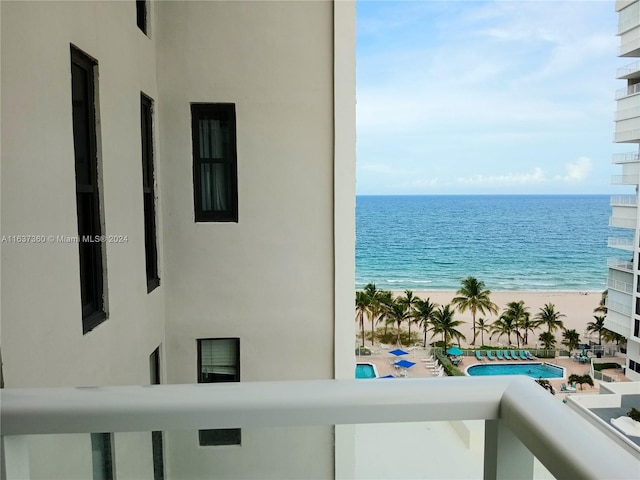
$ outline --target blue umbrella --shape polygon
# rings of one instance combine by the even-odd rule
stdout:
[[[458,356],[463,354],[463,351],[459,348],[456,346],[452,346],[454,347],[451,347],[445,352],[449,355]]]
[[[400,349],[396,349],[389,352],[391,354],[397,356],[407,355],[409,353],[405,351]]]
[[[394,375],[385,375],[387,376],[379,377],[377,378],[395,378]]]
[[[415,362],[413,362],[405,360],[400,360],[396,362],[395,361],[395,365],[399,367],[407,369],[415,365]]]

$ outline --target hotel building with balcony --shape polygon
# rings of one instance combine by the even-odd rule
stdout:
[[[640,380],[640,216],[638,208],[638,187],[640,183],[640,60],[636,60],[618,69],[617,77],[626,82],[626,86],[616,92],[615,132],[614,142],[628,144],[634,148],[627,153],[614,154],[612,162],[621,166],[621,174],[613,176],[612,184],[634,187],[636,192],[631,195],[616,195],[611,198],[612,213],[610,219],[610,226],[633,231],[633,234],[609,239],[609,246],[623,251],[617,258],[609,259],[607,313],[605,322],[606,328],[627,338],[627,351],[626,376],[633,380]],[[640,1],[616,1],[615,8],[619,15],[618,32],[620,39],[619,56],[626,58],[640,58]]]
[[[164,1],[0,2],[1,48],[1,260],[0,479],[236,479],[475,478],[635,478],[640,465],[635,454],[527,378],[494,377],[354,381],[355,109],[355,4],[351,1],[231,1]]]

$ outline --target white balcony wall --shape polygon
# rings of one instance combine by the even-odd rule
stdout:
[[[625,32],[620,35],[620,45],[618,50],[619,56],[637,56],[640,50],[640,30],[637,26],[625,31]],[[630,22],[633,23],[634,19]]]
[[[616,109],[615,120],[619,121],[636,117],[640,117],[640,94],[633,94],[635,95],[626,96],[618,100]],[[627,88],[619,90],[620,94],[630,92],[629,86]],[[635,84],[631,88],[635,89],[636,87],[640,89],[640,84]]]
[[[629,205],[631,206],[612,206],[612,213],[611,217],[616,219],[633,220],[635,221],[637,217],[637,207]]]
[[[624,272],[610,268],[608,276],[608,288],[620,291],[627,294],[631,294],[633,290],[633,274],[629,272]]]
[[[637,2],[637,0],[616,0],[615,5],[615,10],[618,12],[624,8],[625,8],[632,4]]]
[[[615,131],[614,140],[617,142],[625,142],[640,141],[640,117],[634,117],[632,118],[615,122]]]
[[[627,6],[619,11],[618,30],[618,34],[621,34],[630,30],[640,25],[640,4],[636,2]]]
[[[624,163],[626,164],[622,164],[622,174],[625,175],[637,175],[640,179],[640,163]]]
[[[631,331],[630,328],[630,315],[626,315],[616,311],[610,309],[607,313],[605,321],[605,326],[606,328],[623,336],[628,337]]]

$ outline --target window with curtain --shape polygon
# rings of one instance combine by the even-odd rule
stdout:
[[[215,104],[192,104],[192,121],[195,218],[196,222],[238,222],[237,189],[236,123],[235,116],[235,104],[223,103]]]
[[[219,338],[217,339],[201,339],[197,340],[198,350],[198,383],[240,382],[240,338]],[[241,441],[241,429],[237,428],[229,429],[212,429],[199,431],[199,444],[203,446],[224,445],[239,445]]]

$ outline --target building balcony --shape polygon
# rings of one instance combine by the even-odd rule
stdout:
[[[607,300],[606,305],[608,310],[611,310],[620,314],[626,317],[630,317],[632,314],[632,305],[608,299]]]
[[[612,164],[636,163],[640,161],[640,157],[638,152],[631,152],[627,153],[617,153],[612,156]]]
[[[43,443],[29,440],[27,436],[73,434],[73,443],[78,451],[63,451],[72,456],[87,455],[87,472],[73,472],[74,479],[91,477],[91,450],[81,442],[93,432],[116,432],[115,452],[151,457],[149,452],[128,452],[124,432],[162,431],[166,433],[203,429],[240,428],[244,429],[284,427],[295,437],[296,427],[317,426],[335,429],[335,478],[358,478],[357,466],[373,459],[385,459],[385,452],[358,450],[355,429],[364,424],[390,424],[398,422],[451,422],[451,430],[464,421],[482,421],[485,433],[479,438],[482,461],[477,471],[467,478],[483,478],[492,480],[533,478],[535,461],[539,462],[556,478],[600,479],[605,478],[635,478],[640,464],[634,452],[627,450],[611,432],[595,428],[584,418],[527,377],[504,376],[500,377],[466,377],[423,379],[330,380],[285,382],[256,382],[216,384],[33,389],[6,389],[1,391],[1,419],[5,475],[7,479],[30,478],[30,461]],[[420,461],[420,477],[406,472],[407,463],[394,456],[387,457],[394,478],[431,478],[444,478],[423,458],[430,454],[449,459],[452,472],[456,462],[462,463],[459,453],[441,445],[447,441],[419,424],[420,435],[399,437],[393,441],[401,444],[407,457],[414,450]],[[266,478],[266,473],[286,470],[287,465],[276,465],[268,454],[269,444],[265,444],[259,460],[265,467],[252,473],[242,470],[237,477]],[[307,478],[314,478],[313,466],[322,461],[334,462],[332,452],[321,458],[315,453],[305,454]],[[211,478],[216,472],[191,471],[182,473],[190,478]],[[167,445],[185,454],[196,445],[179,445],[175,439]],[[225,452],[226,457],[240,458],[243,446]],[[433,436],[432,451],[419,441]],[[180,478],[172,475],[170,462],[166,478]],[[287,462],[304,461],[291,455]],[[238,469],[244,466],[241,462],[231,462]],[[299,443],[305,445],[305,436],[300,434]],[[118,454],[112,460],[117,470]]]
[[[633,291],[633,287],[632,283],[625,282],[611,278],[608,278],[607,284],[608,288],[622,292],[628,294],[632,294]]]
[[[640,61],[635,61],[617,69],[617,75],[616,75],[618,79],[627,79],[640,78]]]
[[[637,195],[615,195],[610,197],[610,206],[633,207],[637,207]]]
[[[638,185],[640,182],[640,175],[636,174],[628,174],[626,175],[615,175],[611,177],[611,185]]]
[[[626,238],[610,237],[607,244],[609,248],[614,248],[627,251],[634,251],[634,240],[630,238]]]
[[[608,268],[612,268],[623,271],[633,273],[633,262],[620,259],[616,258],[609,258],[607,261]]]
[[[618,312],[614,310],[611,310],[607,312],[605,320],[605,327],[610,330],[628,339],[631,335],[631,330],[630,326],[631,322],[631,314],[626,314]]]
[[[636,83],[638,84],[628,85],[628,86],[621,89],[618,89],[615,94],[615,100],[619,100],[625,97],[633,95],[640,93],[640,83]]]
[[[618,56],[623,57],[636,57],[640,55],[640,38],[636,37],[628,40],[626,40],[624,36],[634,32],[629,32],[621,37],[621,44],[618,49]]]
[[[636,219],[626,218],[622,218],[613,216],[609,218],[609,226],[618,228],[635,229],[637,224]]]

